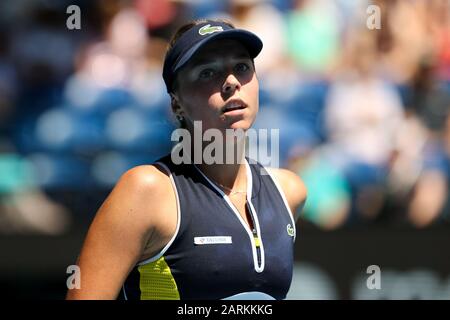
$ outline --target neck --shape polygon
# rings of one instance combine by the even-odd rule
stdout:
[[[197,167],[209,178],[214,182],[220,185],[219,187],[227,194],[231,194],[231,190],[236,191],[246,191],[247,181],[245,161],[245,138],[243,139],[234,139],[227,143],[222,144],[224,145],[222,150],[223,154],[223,164],[219,163],[206,164],[204,158],[201,164],[197,164]],[[207,144],[202,146],[202,155]]]

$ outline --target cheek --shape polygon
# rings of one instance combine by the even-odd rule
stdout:
[[[255,84],[253,89],[254,91],[254,96],[257,103],[258,105],[259,101],[259,83],[257,79],[255,77]]]
[[[214,110],[214,106],[217,101],[216,95],[211,95],[209,91],[205,88],[200,89],[197,87],[191,86],[193,87],[186,87],[182,94],[183,94],[182,105],[184,109],[189,116],[194,119],[199,119],[203,117],[209,110]],[[219,96],[220,99],[220,93]]]
[[[207,98],[207,107],[212,111],[216,110],[223,106],[224,102],[223,98],[220,92],[218,90],[217,92],[210,94]]]
[[[249,100],[254,106],[255,110],[258,110],[259,104],[259,83],[257,77],[256,79],[256,75],[254,75],[254,77],[251,82],[248,83],[248,91]]]

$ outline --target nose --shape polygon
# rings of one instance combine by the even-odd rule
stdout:
[[[240,89],[241,85],[239,81],[233,74],[229,74],[226,78],[222,87],[222,91],[224,94],[228,94],[233,93],[237,90]]]

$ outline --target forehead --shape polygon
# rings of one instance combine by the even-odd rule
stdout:
[[[206,45],[202,48],[194,55],[188,64],[190,68],[197,65],[211,63],[223,59],[230,59],[251,58],[246,48],[238,41],[230,39],[218,39]]]

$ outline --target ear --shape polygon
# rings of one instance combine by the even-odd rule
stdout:
[[[183,115],[183,110],[179,102],[179,99],[175,93],[170,93],[171,103],[171,108],[174,114],[177,115]]]

